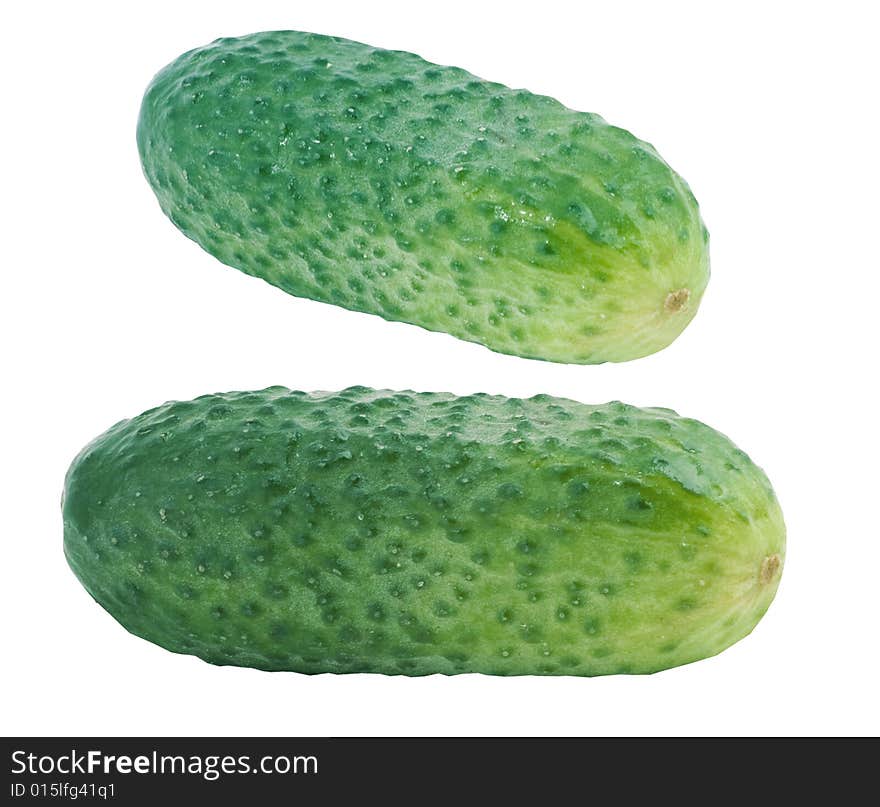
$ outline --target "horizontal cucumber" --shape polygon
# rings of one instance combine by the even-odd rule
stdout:
[[[458,68],[437,66],[409,53],[384,50],[344,39],[280,30],[218,41],[184,54],[156,75],[143,98],[137,135],[144,172],[163,209],[180,230],[221,261],[295,295],[441,331],[504,353],[568,363],[625,361],[652,353],[671,343],[693,318],[709,277],[708,237],[691,190],[649,144],[591,114],[572,111],[553,99],[482,80]]]
[[[717,431],[665,409],[640,409],[619,403],[591,406],[544,395],[525,400],[494,396],[380,391],[359,387],[332,393],[302,393],[278,387],[258,392],[235,392],[164,404],[113,427],[81,451],[68,472],[63,503],[64,547],[69,564],[90,594],[129,631],[175,652],[193,654],[213,663],[305,672],[552,674],[648,673],[714,655],[751,632],[775,595],[784,559],[785,528],[769,481],[747,456]]]

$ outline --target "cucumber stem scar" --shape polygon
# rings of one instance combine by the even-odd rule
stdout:
[[[761,564],[759,575],[759,580],[762,585],[768,584],[775,578],[781,567],[781,562],[779,554],[775,553],[764,558]]]
[[[680,311],[686,307],[690,297],[690,290],[687,288],[682,288],[677,290],[669,292],[665,299],[664,306],[668,312],[674,313]]]

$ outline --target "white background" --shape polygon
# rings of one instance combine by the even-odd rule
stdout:
[[[880,192],[876,24],[867,18],[873,4],[738,3],[514,2],[153,2],[148,3],[6,3],[2,23],[2,340],[2,644],[0,733],[164,735],[877,734],[880,648],[880,499],[877,395],[880,300]],[[566,678],[307,676],[218,667],[169,653],[128,634],[91,600],[64,563],[59,502],[65,468],[83,444],[113,423],[168,399],[279,384],[307,390],[353,385],[526,395],[544,392],[594,403],[614,399],[672,407],[726,432],[768,472],[781,501],[789,529],[788,559],[777,600],[752,635],[715,658],[648,677]],[[713,275],[699,315],[678,341],[658,355],[623,365],[565,366],[502,356],[450,337],[292,297],[220,264],[181,235],[161,213],[139,167],[134,134],[140,96],[154,72],[184,51],[217,37],[274,28],[299,28],[408,50],[504,83],[555,96],[573,108],[592,111],[648,140],[689,181],[711,233]]]

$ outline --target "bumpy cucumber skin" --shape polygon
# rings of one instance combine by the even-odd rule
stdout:
[[[591,363],[628,360],[655,352],[673,341],[693,317],[709,277],[708,237],[692,193],[649,144],[591,114],[572,111],[550,98],[484,81],[458,68],[440,67],[411,54],[308,33],[280,31],[222,40],[184,54],[155,77],[144,97],[137,131],[143,168],[163,210],[180,230],[221,261],[296,295],[448,333],[503,353],[562,362]]]
[[[355,672],[416,675],[446,673],[602,675],[612,673],[648,673],[711,656],[750,633],[775,595],[784,558],[785,531],[778,503],[764,474],[728,439],[703,424],[663,409],[640,409],[619,403],[591,406],[542,395],[526,400],[492,396],[378,391],[360,387],[333,393],[295,393],[282,388],[214,395],[164,405],[118,424],[85,448],[68,471],[63,506],[65,551],[69,564],[90,594],[130,631],[175,652],[193,654],[209,662],[306,673]]]

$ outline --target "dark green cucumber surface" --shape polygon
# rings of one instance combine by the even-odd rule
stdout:
[[[458,68],[438,66],[409,53],[384,50],[348,40],[292,31],[276,31],[217,41],[184,54],[157,75],[145,93],[138,125],[138,142],[144,170],[162,208],[180,230],[221,261],[297,295],[442,331],[505,353],[563,362],[588,363],[628,360],[657,351],[672,342],[694,316],[709,276],[708,237],[691,190],[649,144],[589,113],[572,111],[553,99],[482,80]]]
[[[360,387],[329,393],[302,393],[278,387],[258,392],[232,392],[165,404],[114,426],[81,451],[67,474],[63,506],[65,554],[72,568],[90,594],[128,630],[175,652],[194,654],[210,662],[298,672],[569,674],[647,673],[714,655],[750,632],[774,597],[784,559],[785,531],[777,500],[765,475],[726,436],[666,409],[640,409],[619,403],[591,406],[544,395],[525,400],[497,396],[379,391]]]

